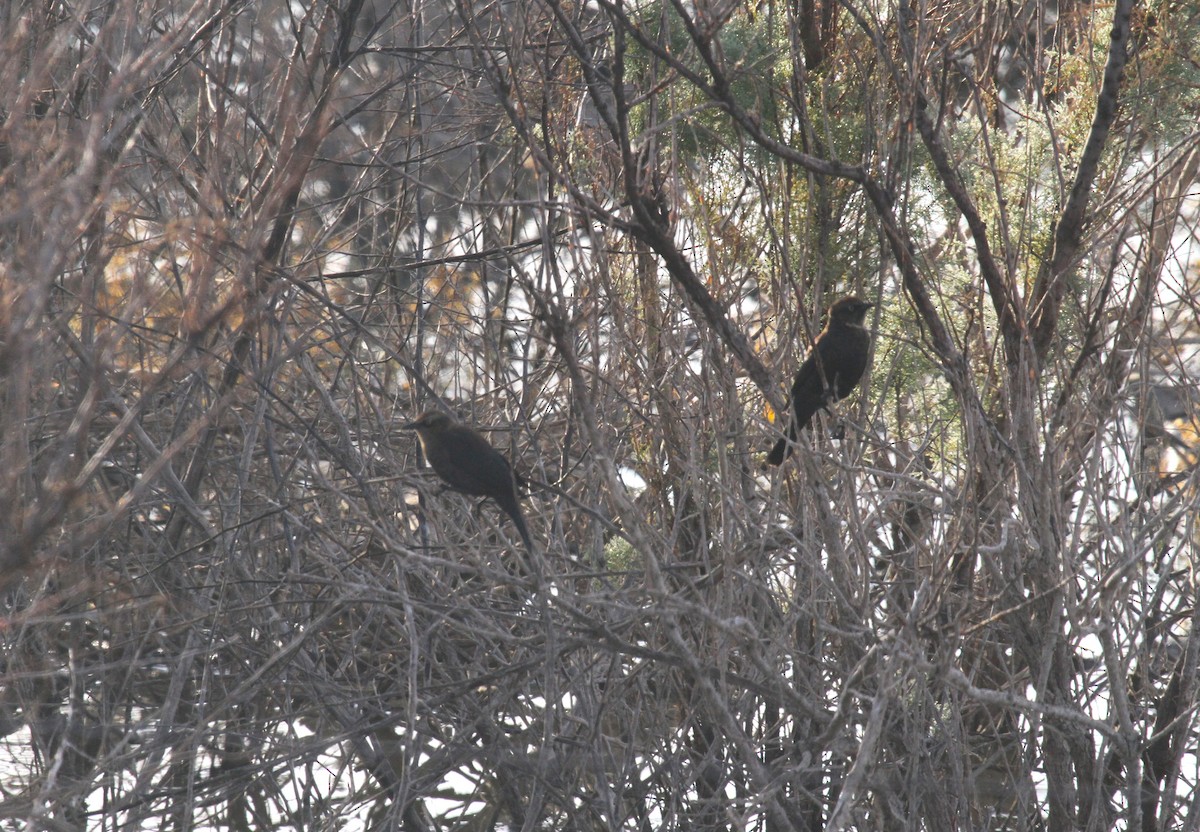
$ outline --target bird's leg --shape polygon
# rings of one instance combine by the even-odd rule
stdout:
[[[834,440],[840,441],[845,439],[845,425],[836,405],[838,400],[834,394],[833,388],[827,388],[823,397],[821,409],[826,413],[833,422],[830,432],[830,438]]]

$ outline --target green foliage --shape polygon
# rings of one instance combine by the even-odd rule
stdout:
[[[775,125],[779,118],[777,103],[778,87],[786,83],[789,75],[785,34],[779,26],[770,26],[767,17],[737,13],[722,27],[716,38],[715,51],[723,55],[733,100],[741,107],[757,116],[764,125]],[[712,106],[708,98],[692,85],[680,82],[670,86],[668,94],[657,98],[657,106],[670,112],[659,114],[659,122],[671,124],[673,138],[684,156],[710,158],[720,155],[724,149],[742,144],[726,113]],[[673,12],[665,13],[657,5],[645,11],[644,29],[698,74],[707,78],[708,72],[685,27]],[[644,89],[653,85],[654,62],[649,54],[639,50],[627,54],[626,76]],[[649,114],[644,106],[634,117],[644,125]]]
[[[1143,136],[1152,143],[1169,144],[1182,140],[1195,130],[1197,113],[1200,113],[1200,7],[1190,0],[1160,0],[1146,4],[1144,11],[1135,15],[1133,23],[1134,55],[1129,78],[1130,94],[1124,97],[1122,106],[1130,108],[1144,123]]]
[[[620,573],[640,567],[640,557],[634,548],[625,538],[614,536],[604,546],[604,561],[605,567],[608,571]]]

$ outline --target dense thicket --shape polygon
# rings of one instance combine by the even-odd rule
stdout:
[[[1200,162],[1200,10],[1184,0],[1065,2],[587,2],[104,0],[90,5],[25,0],[0,12],[0,824],[27,829],[917,830],[1171,830],[1197,827],[1197,430],[1197,185]],[[788,383],[831,300],[850,290],[874,302],[875,357],[861,392],[818,420],[780,471],[763,471]],[[439,406],[482,429],[531,484],[523,507],[537,545],[528,555],[496,507],[441,491],[400,424]]]

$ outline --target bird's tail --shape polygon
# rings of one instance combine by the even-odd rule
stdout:
[[[516,528],[527,550],[532,554],[534,549],[531,537],[525,520],[519,506],[514,498],[512,501],[499,499],[497,498],[496,502],[505,513],[509,516]]]
[[[523,517],[519,511],[512,516],[514,522],[528,552],[532,554],[534,550],[533,544],[527,526]]]
[[[792,454],[792,443],[797,439],[795,419],[789,421],[789,428],[786,437],[781,437],[770,451],[766,459],[767,464],[773,466],[778,466]]]

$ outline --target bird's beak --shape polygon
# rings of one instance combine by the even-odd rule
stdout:
[[[399,428],[402,430],[416,430],[420,425],[420,423],[416,421],[404,424]]]

